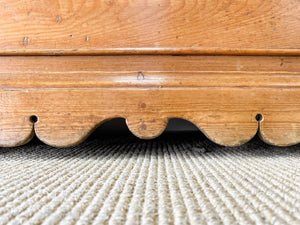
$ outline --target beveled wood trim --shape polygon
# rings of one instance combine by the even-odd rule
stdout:
[[[229,146],[237,146],[247,142],[258,132],[262,140],[270,144],[284,146],[300,143],[300,68],[299,57],[255,56],[79,56],[11,57],[7,56],[0,59],[0,146],[4,147],[21,145],[28,142],[34,135],[47,144],[58,147],[66,147],[80,143],[105,121],[119,117],[125,118],[129,129],[137,137],[149,139],[162,134],[170,118],[181,118],[192,122],[209,138],[216,143]],[[264,117],[260,122],[256,120],[257,113]],[[32,116],[37,116],[37,121],[33,123]]]
[[[42,48],[21,48],[17,49],[11,48],[6,49],[4,48],[0,48],[0,56],[49,56],[53,55],[70,56],[91,56],[114,55],[211,55],[246,56],[300,56],[300,48],[278,48],[262,49],[256,48],[226,48],[212,47],[208,48],[196,47],[183,47],[179,48],[177,47],[169,48],[165,47],[161,48],[154,47],[142,47],[140,48],[74,48],[70,49],[66,48],[61,49],[57,48],[52,49]]]
[[[44,71],[28,72],[24,71],[19,73],[15,72],[11,73],[7,72],[3,73],[0,72],[0,76],[1,88],[12,88],[16,89],[33,88],[54,89],[65,88],[75,88],[79,89],[94,88],[166,88],[179,87],[184,88],[229,87],[227,88],[239,87],[250,88],[248,87],[261,88],[268,88],[272,87],[281,88],[288,87],[293,88],[300,87],[300,72],[282,72],[278,71],[274,72],[244,71],[129,71],[125,72],[121,71],[84,71],[56,72],[42,72]]]
[[[60,57],[50,56],[39,57],[33,56],[20,57],[2,56],[0,62],[0,88],[18,88],[22,89],[31,88],[117,88],[158,88],[175,87],[186,88],[217,87],[272,88],[270,87],[281,88],[288,87],[293,88],[300,87],[300,68],[299,57],[269,56],[150,56],[64,56]]]

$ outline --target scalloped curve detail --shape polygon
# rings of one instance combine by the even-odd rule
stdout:
[[[1,144],[1,147],[14,147],[18,146],[23,145],[31,141],[34,136],[35,136],[42,142],[50,146],[61,148],[69,147],[74,146],[81,143],[85,140],[99,127],[104,123],[110,120],[117,118],[121,118],[125,119],[128,130],[135,136],[142,139],[152,139],[157,137],[161,135],[165,130],[170,119],[177,118],[185,120],[189,122],[199,129],[199,131],[203,133],[208,139],[217,144],[225,146],[233,147],[240,146],[246,143],[252,139],[257,133],[262,141],[268,144],[278,146],[289,146],[294,145],[300,143],[300,140],[296,136],[296,140],[286,144],[278,143],[274,142],[273,138],[271,138],[266,134],[262,131],[261,122],[257,122],[257,129],[253,130],[252,134],[247,135],[247,138],[234,139],[237,141],[225,144],[216,137],[211,135],[202,127],[196,123],[190,120],[184,118],[176,117],[159,119],[166,122],[162,128],[157,130],[156,134],[154,136],[153,134],[148,137],[141,136],[131,128],[128,125],[128,119],[124,117],[113,117],[111,118],[105,119],[91,127],[87,128],[83,135],[78,135],[78,138],[74,139],[63,144],[58,144],[40,135],[40,134],[36,127],[36,123],[33,123],[32,130],[30,134],[14,143],[8,144],[10,145],[5,145]]]

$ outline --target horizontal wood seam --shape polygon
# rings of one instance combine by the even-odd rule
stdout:
[[[209,48],[189,47],[178,48],[177,46],[173,48],[92,48],[84,49],[86,48],[58,49],[49,49],[45,48],[33,49],[0,49],[0,56],[24,56],[28,55],[33,56],[61,55],[68,56],[80,56],[115,55],[232,55],[243,56],[241,55],[250,56],[300,56],[300,48],[285,48],[263,49],[237,48],[217,48],[213,47]]]

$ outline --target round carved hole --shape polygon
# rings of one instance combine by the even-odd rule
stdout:
[[[258,122],[264,121],[263,120],[264,118],[262,114],[257,114],[255,117]]]
[[[36,115],[32,115],[31,117],[30,115],[30,122],[35,123],[38,121],[38,117]]]

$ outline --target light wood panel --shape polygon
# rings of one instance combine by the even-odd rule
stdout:
[[[240,0],[236,1],[200,0],[154,0],[150,1],[144,0],[107,0],[103,1],[95,0],[69,0],[65,1],[57,0],[43,0],[38,2],[30,0],[8,0],[0,2],[0,55],[7,55],[43,55],[62,54],[69,55],[128,54],[201,54],[278,55],[300,55],[300,41],[300,5],[299,0]]]
[[[125,117],[129,128],[139,138],[153,138],[159,135],[165,128],[169,119],[176,117],[186,119],[198,126],[205,135],[218,144],[233,146],[240,145],[250,140],[258,130],[263,140],[273,145],[292,145],[300,142],[300,102],[299,71],[300,57],[208,56],[123,56],[59,57],[0,57],[0,146],[14,146],[26,143],[33,137],[34,133],[47,144],[60,147],[73,145],[82,141],[98,126],[104,121],[117,117]],[[264,116],[263,121],[257,122],[255,116],[260,113]],[[36,124],[29,120],[33,114],[39,118]]]

